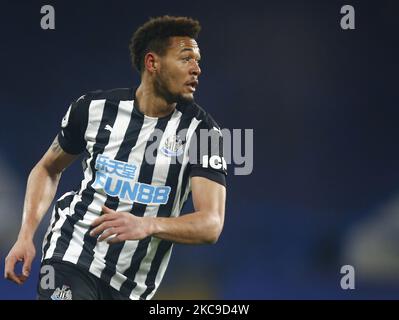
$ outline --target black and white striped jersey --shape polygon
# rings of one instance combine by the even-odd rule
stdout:
[[[75,264],[88,270],[94,275],[102,279],[131,299],[152,299],[162,279],[168,264],[172,249],[172,243],[151,236],[139,241],[128,241],[110,245],[106,241],[97,243],[97,238],[89,235],[90,225],[101,213],[102,204],[117,211],[130,212],[137,216],[178,217],[191,191],[190,177],[195,176],[202,176],[225,185],[226,166],[223,157],[223,143],[220,129],[211,116],[195,103],[178,104],[172,114],[161,118],[149,117],[141,113],[135,104],[135,89],[116,89],[107,91],[97,91],[85,95],[71,105],[63,119],[58,137],[59,142],[64,151],[71,154],[83,154],[84,177],[78,190],[66,193],[55,204],[50,225],[43,241],[42,260],[57,259]],[[218,136],[204,152],[199,146],[199,139],[201,128],[217,132]]]

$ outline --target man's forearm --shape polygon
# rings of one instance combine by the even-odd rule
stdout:
[[[189,244],[194,244],[215,243],[218,239],[222,229],[223,224],[218,213],[204,212],[199,211],[178,217],[163,218],[161,217],[151,218],[151,232],[152,236],[162,239],[178,243]]]
[[[29,175],[25,197],[22,223],[19,238],[32,239],[37,228],[48,209],[55,195],[61,174],[62,173],[50,173],[44,166],[39,163],[39,164],[35,166]]]

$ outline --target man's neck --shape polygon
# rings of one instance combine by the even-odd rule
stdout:
[[[176,107],[176,103],[169,104],[164,98],[156,94],[153,87],[142,82],[137,89],[136,94],[137,103],[140,112],[147,116],[151,117],[155,117],[159,118],[164,117],[172,113]]]

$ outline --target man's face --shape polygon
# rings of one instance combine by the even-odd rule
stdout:
[[[198,78],[201,72],[199,65],[200,57],[201,59],[200,52],[197,42],[193,39],[188,37],[170,37],[170,44],[164,56],[159,57],[159,71],[156,76],[155,81],[156,88],[160,94],[164,96],[168,102],[192,102],[194,98],[194,93],[198,84]]]

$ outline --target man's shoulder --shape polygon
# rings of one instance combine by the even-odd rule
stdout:
[[[115,100],[120,101],[129,100],[133,100],[134,94],[134,90],[131,88],[114,88],[116,89],[103,90],[99,90],[91,91],[85,94],[78,99],[77,98],[77,102],[81,100],[87,101],[100,100]]]
[[[219,129],[220,127],[208,111],[207,111],[198,104],[194,102],[193,101],[186,110],[191,113],[192,117],[195,118],[201,122],[201,127],[210,129],[214,127],[215,127]]]

